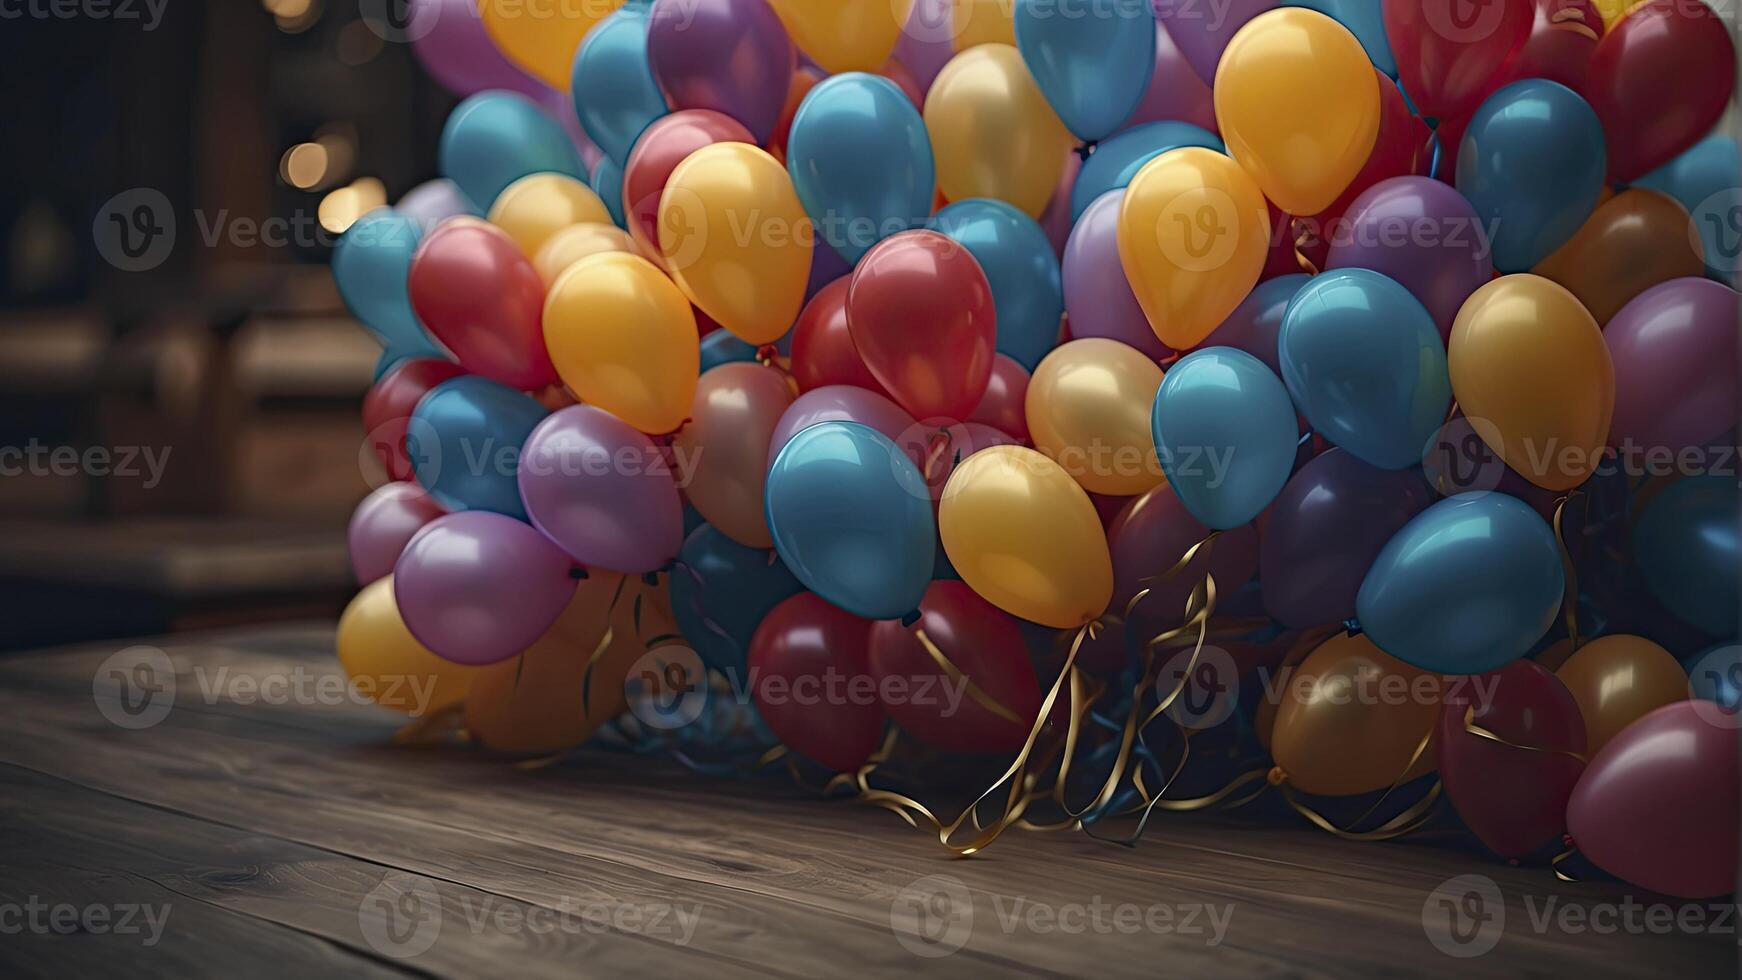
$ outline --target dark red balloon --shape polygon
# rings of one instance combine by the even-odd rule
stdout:
[[[1018,362],[1006,355],[996,353],[986,390],[979,403],[969,415],[968,421],[981,423],[1000,430],[1020,443],[1028,443],[1030,436],[1026,420],[1026,396],[1031,374]]]
[[[973,753],[1011,751],[1023,745],[1040,707],[1041,691],[1018,625],[1012,617],[996,608],[959,580],[933,581],[920,605],[921,619],[910,627],[893,620],[873,624],[870,635],[870,665],[888,713],[905,730],[924,743],[946,751]],[[972,685],[1015,717],[1014,721],[1000,715],[976,700],[964,683],[952,680],[927,651],[918,636],[920,631]]]
[[[824,287],[805,305],[792,334],[792,373],[803,392],[830,385],[849,385],[870,390],[887,397],[887,393],[865,365],[854,345],[848,325],[846,304],[850,279],[842,276]]]
[[[542,388],[558,381],[541,332],[545,288],[540,276],[516,243],[502,231],[480,220],[446,222],[425,238],[413,257],[409,277],[409,294],[416,316],[468,371],[523,391]]]
[[[752,691],[759,712],[775,735],[791,750],[838,772],[856,770],[878,747],[886,718],[870,673],[868,644],[871,622],[849,614],[808,591],[788,598],[768,613],[753,635],[748,658]]]
[[[1557,82],[1582,93],[1588,76],[1590,61],[1605,30],[1604,20],[1592,0],[1535,0],[1535,19],[1530,37],[1505,73],[1507,81],[1541,78]]]
[[[1399,81],[1425,119],[1444,120],[1474,110],[1492,81],[1524,45],[1531,32],[1535,17],[1534,5],[1519,0],[1384,0],[1383,11],[1386,33],[1399,70]]]
[[[371,447],[381,461],[390,479],[396,481],[414,480],[413,467],[407,455],[405,443],[410,419],[417,404],[428,391],[441,383],[467,373],[457,364],[432,358],[418,358],[401,362],[379,379],[366,394],[362,408],[363,424]]]
[[[1381,123],[1375,145],[1365,165],[1337,200],[1312,220],[1318,222],[1318,235],[1334,242],[1336,234],[1348,234],[1337,225],[1355,199],[1382,180],[1424,172],[1429,161],[1425,158],[1431,131],[1427,125],[1412,114],[1400,90],[1388,76],[1376,70],[1375,74],[1381,91]]]
[[[1608,151],[1610,181],[1630,182],[1671,161],[1707,135],[1721,119],[1736,85],[1735,47],[1725,24],[1709,7],[1684,0],[1654,0],[1632,10],[1603,37],[1591,58],[1586,94],[1603,125]]]
[[[1437,747],[1439,772],[1449,800],[1465,823],[1485,845],[1503,858],[1521,858],[1559,839],[1565,833],[1567,802],[1586,765],[1572,754],[1583,755],[1586,743],[1584,724],[1576,701],[1559,678],[1532,661],[1520,660],[1496,672],[1465,678],[1451,686],[1440,716]],[[1471,733],[1464,722],[1469,711],[1471,724],[1510,742],[1510,746]]]
[[[867,367],[898,404],[918,419],[939,418],[966,419],[987,390],[995,352],[996,318],[992,292],[982,268],[967,249],[942,234],[922,230],[899,233],[878,243],[860,261],[850,280],[847,308],[852,339]]]
[[[681,162],[696,150],[720,142],[756,143],[748,129],[731,117],[711,110],[690,109],[672,113],[652,123],[638,138],[625,164],[622,186],[626,220],[636,241],[653,254],[658,254],[657,215],[663,191],[672,173]]]

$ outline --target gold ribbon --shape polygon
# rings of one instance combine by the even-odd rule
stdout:
[[[1019,726],[1022,722],[1016,714],[988,694],[958,668],[953,663],[935,644],[922,628],[914,630],[917,639],[939,668],[943,670],[953,684],[966,685],[967,693],[978,704],[996,716]]]
[[[446,742],[452,735],[463,735],[464,705],[458,703],[445,706],[420,718],[415,718],[395,731],[393,738],[394,743],[400,745],[428,745]]]
[[[1312,240],[1312,232],[1298,217],[1291,220],[1291,230],[1293,234],[1293,248],[1294,256],[1302,271],[1309,275],[1317,276],[1320,272],[1316,265],[1305,253],[1305,248]]]
[[[1567,546],[1563,532],[1563,517],[1567,504],[1575,498],[1584,496],[1581,491],[1574,490],[1562,497],[1557,503],[1552,524],[1564,574],[1563,617],[1569,641],[1569,654],[1576,652],[1581,644],[1577,619],[1579,588],[1576,568]]]
[[[1511,741],[1484,727],[1477,725],[1474,721],[1475,706],[1472,704],[1467,708],[1463,718],[1463,726],[1465,733],[1515,749],[1530,752],[1539,752],[1564,755],[1583,763],[1588,763],[1588,759],[1583,754],[1569,750],[1527,745]]]
[[[1342,839],[1360,841],[1383,841],[1401,837],[1418,830],[1432,819],[1442,787],[1437,779],[1423,798],[1378,827],[1367,831],[1356,831],[1352,829],[1364,822],[1403,784],[1409,773],[1431,745],[1433,734],[1431,730],[1421,738],[1399,775],[1371,806],[1346,827],[1339,827],[1304,803],[1300,801],[1288,783],[1287,773],[1279,767],[1271,769],[1268,781],[1277,787],[1288,805],[1318,827]]]

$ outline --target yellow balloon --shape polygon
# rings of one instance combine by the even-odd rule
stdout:
[[[552,234],[533,256],[533,264],[548,290],[568,267],[588,256],[605,252],[621,252],[638,256],[642,253],[628,233],[612,225],[590,221],[571,225]]]
[[[585,184],[569,176],[556,173],[537,173],[520,178],[503,190],[489,210],[488,219],[514,240],[528,258],[534,257],[551,237],[563,229],[581,222],[611,225],[612,219],[604,202]]]
[[[816,235],[784,167],[763,149],[743,143],[726,142],[709,145],[686,157],[673,172],[662,195],[658,213],[659,244],[667,269],[689,299],[727,330],[753,346],[773,343],[791,328],[802,308]]]
[[[1058,628],[1075,628],[1088,623],[1105,612],[1113,593],[1113,570],[1103,527],[1086,493],[1059,465],[1033,449],[1001,445],[974,454],[958,465],[944,488],[939,508],[939,528],[945,552],[965,583],[993,604],[1023,619]]]
[[[1531,272],[1561,284],[1578,297],[1600,326],[1608,323],[1625,305],[1649,288],[1673,279],[1704,276],[1705,265],[1701,240],[1687,210],[1675,198],[1649,189],[1631,188],[1601,204],[1569,242],[1540,262]]]
[[[770,0],[771,5],[786,27],[794,42],[827,72],[838,73],[852,71],[877,72],[891,55],[910,11],[913,0]]]
[[[1164,482],[1152,435],[1151,413],[1164,373],[1154,361],[1132,347],[1109,339],[1085,338],[1058,347],[1037,366],[1026,391],[1025,414],[1035,448],[1059,463],[1087,491],[1113,496],[1135,496]]]
[[[1127,189],[1121,205],[1117,234],[1122,267],[1156,335],[1164,344],[1181,351],[1192,349],[1210,335],[1241,303],[1257,283],[1267,259],[1270,230],[1268,209],[1257,185],[1231,158],[1211,150],[1193,147],[1173,150],[1154,158],[1140,170]]]
[[[1571,292],[1546,278],[1521,273],[1494,280],[1474,292],[1458,313],[1449,341],[1448,360],[1454,396],[1473,429],[1514,470],[1536,485],[1552,491],[1568,491],[1584,482],[1599,464],[1610,426],[1615,392],[1614,371],[1607,346],[1595,320]]]
[[[350,603],[339,621],[336,642],[338,660],[356,690],[373,702],[419,718],[464,701],[480,669],[443,660],[417,641],[404,624],[396,604],[391,575],[365,586]]]
[[[1616,23],[1635,8],[1644,4],[1648,0],[1594,0],[1595,5],[1603,18],[1606,29],[1613,29]]]
[[[1610,635],[1593,640],[1579,648],[1555,673],[1577,701],[1586,729],[1585,755],[1592,758],[1609,740],[1640,717],[1660,707],[1690,698],[1689,678],[1676,659],[1661,646],[1640,636]]]
[[[951,0],[951,30],[955,52],[962,52],[983,44],[1003,44],[1012,46],[1016,44],[1013,20],[1015,0]]]
[[[662,272],[645,259],[617,251],[586,257],[566,270],[551,288],[542,314],[546,345],[560,378],[580,399],[606,410],[642,432],[658,435],[676,430],[688,415],[696,387],[700,361],[698,333],[690,302]]]
[[[1007,44],[985,44],[962,52],[944,66],[925,99],[924,118],[934,150],[939,187],[949,201],[980,197],[1004,200],[1035,218],[1044,212],[1060,180],[1073,139],[1042,94],[1016,48]]]
[[[572,64],[583,40],[590,30],[621,6],[626,0],[575,0],[541,3],[534,0],[479,0],[479,12],[487,33],[496,46],[508,59],[552,88],[566,92],[569,88]]]
[[[1332,204],[1364,167],[1378,137],[1381,107],[1379,83],[1369,57],[1354,35],[1332,18],[1312,10],[1288,6],[1260,14],[1235,34],[1221,57],[1214,82],[1214,103],[1218,125],[1231,155],[1282,211],[1296,215],[1316,215]]]

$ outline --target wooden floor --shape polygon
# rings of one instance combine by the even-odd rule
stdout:
[[[1228,816],[1160,815],[1142,846],[1131,850],[1068,834],[1012,834],[980,858],[952,861],[930,839],[879,810],[811,798],[783,779],[707,780],[678,767],[599,751],[531,772],[473,750],[392,746],[395,717],[366,705],[208,702],[192,678],[332,674],[331,627],[307,626],[147,640],[172,656],[182,692],[161,724],[133,731],[108,722],[93,697],[93,673],[122,643],[0,656],[0,975],[267,975],[580,976],[1070,975],[1116,977],[1497,975],[1735,977],[1736,935],[1660,933],[1617,885],[1560,883],[1543,867],[1512,868],[1445,845],[1344,843],[1295,822],[1233,823]],[[1498,903],[1465,900],[1463,874],[1486,876]]]

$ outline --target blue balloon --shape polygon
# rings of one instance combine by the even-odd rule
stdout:
[[[860,423],[829,421],[801,430],[778,454],[767,477],[764,508],[778,555],[808,589],[850,613],[873,620],[889,620],[915,612],[932,578],[937,534],[928,487],[916,466],[888,437]]]
[[[1226,146],[1217,136],[1195,125],[1174,121],[1158,121],[1135,126],[1099,144],[1083,164],[1073,187],[1071,201],[1073,222],[1103,193],[1128,186],[1144,165],[1164,152],[1184,147],[1205,147],[1225,154]]]
[[[773,552],[741,545],[705,522],[687,536],[679,555],[680,566],[670,576],[672,612],[682,635],[707,665],[727,673],[744,671],[752,634],[767,614],[783,600],[804,590],[801,584]]]
[[[923,226],[932,208],[935,171],[932,149],[924,120],[910,99],[889,79],[859,71],[832,76],[815,86],[804,98],[794,118],[787,146],[787,164],[796,192],[823,239],[850,263],[856,263],[874,244],[893,234]]]
[[[931,218],[930,227],[964,246],[983,268],[993,295],[997,322],[997,350],[1020,362],[1030,373],[1059,341],[1064,304],[1061,264],[1045,231],[1034,219],[1005,201],[977,198],[953,203]]]
[[[1167,371],[1157,393],[1152,414],[1152,432],[1163,471],[1181,502],[1198,521],[1213,529],[1228,530],[1250,523],[1279,494],[1291,474],[1300,438],[1294,409],[1282,382],[1262,361],[1243,351],[1227,347],[1209,347],[1189,354]]]
[[[1497,492],[1475,492],[1448,497],[1418,515],[1393,536],[1370,567],[1356,598],[1357,622],[1373,642],[1385,652],[1422,670],[1452,674],[1476,674],[1498,669],[1526,654],[1553,625],[1562,603],[1565,582],[1559,546],[1549,525],[1530,507],[1516,498]]]
[[[670,111],[650,67],[646,48],[651,12],[645,5],[631,4],[613,12],[588,33],[574,60],[571,76],[571,94],[582,128],[605,155],[620,167],[625,165],[636,140],[647,127]]]
[[[1712,636],[1733,636],[1738,627],[1739,558],[1739,538],[1742,534],[1735,478],[1717,474],[1686,477],[1654,496],[1636,522],[1632,540],[1636,561],[1649,591],[1676,617]]]
[[[1156,19],[1151,0],[1018,0],[1013,13],[1015,40],[1026,66],[1059,118],[1079,138],[1090,142],[1106,138],[1122,126],[1143,100],[1154,72],[1156,51]]]
[[[527,437],[548,412],[541,404],[521,392],[477,376],[462,376],[442,383],[425,395],[412,413],[407,435],[407,454],[418,482],[449,511],[485,510],[527,520],[518,485],[517,472],[519,452]]]
[[[1708,276],[1722,282],[1735,284],[1742,269],[1742,151],[1733,137],[1715,133],[1670,163],[1637,181],[1635,185],[1669,194],[1686,207],[1701,235]]]
[[[449,115],[439,144],[439,170],[465,193],[482,213],[487,212],[501,191],[520,178],[538,172],[563,173],[585,183],[587,172],[572,139],[559,124],[522,95],[494,89],[468,97]]]
[[[1278,339],[1279,359],[1288,392],[1314,430],[1363,461],[1381,469],[1400,470],[1419,465],[1426,447],[1443,425],[1452,397],[1446,350],[1431,314],[1403,285],[1375,271],[1353,268],[1331,271],[1313,278],[1293,297],[1284,316]]]
[[[1285,5],[1311,9],[1335,19],[1351,32],[1363,46],[1375,67],[1395,79],[1399,73],[1385,29],[1382,6],[1384,0],[1290,0]]]
[[[394,209],[382,208],[361,216],[343,235],[334,250],[330,268],[339,293],[350,312],[379,338],[384,347],[430,345],[429,337],[413,312],[408,293],[408,278],[413,256],[423,236],[417,223]]]
[[[608,156],[601,158],[594,168],[589,182],[591,187],[607,207],[614,224],[621,229],[628,229],[625,221],[622,190],[623,172],[622,167]]]
[[[1458,152],[1455,187],[1468,198],[1484,226],[1491,229],[1494,264],[1502,273],[1524,273],[1570,240],[1593,212],[1604,185],[1607,163],[1605,136],[1597,115],[1580,96],[1561,84],[1541,79],[1527,79],[1504,87],[1487,99],[1472,117]]]
[[[1691,692],[1695,698],[1709,700],[1730,711],[1742,710],[1742,646],[1732,642],[1718,645],[1701,652],[1688,666]]]

